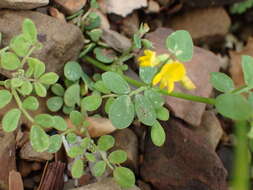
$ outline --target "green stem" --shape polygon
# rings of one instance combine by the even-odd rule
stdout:
[[[250,176],[249,167],[250,169],[249,160],[248,144],[247,133],[247,123],[246,121],[236,122],[235,129],[236,143],[235,152],[235,156],[234,167],[232,184],[233,190],[248,190],[249,188],[249,182]]]
[[[205,97],[192,95],[179,92],[173,92],[169,93],[165,90],[157,88],[158,91],[165,95],[174,97],[179,98],[196,102],[199,102],[213,105],[214,103],[215,105],[215,99],[211,98],[207,98]],[[107,66],[100,62],[96,60],[89,56],[85,56],[84,59],[84,61],[86,61],[90,63],[96,67],[104,71],[111,71],[111,70],[110,66]],[[137,87],[147,86],[145,83],[135,80],[127,76],[123,75],[121,76],[129,83]]]
[[[31,123],[34,123],[34,120],[27,111],[23,108],[21,99],[20,98],[18,94],[15,89],[12,89],[12,93],[17,104],[19,108],[22,112],[27,118]]]
[[[104,100],[104,98],[117,97],[119,95],[113,94],[109,94],[107,95],[103,95],[102,97]]]
[[[37,47],[34,46],[32,47],[31,48],[27,54],[22,60],[22,62],[21,62],[23,66],[26,62],[26,61],[35,49]]]

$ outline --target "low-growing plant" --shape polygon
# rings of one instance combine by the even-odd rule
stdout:
[[[253,87],[253,58],[246,56],[242,56],[242,66],[244,75],[245,85],[236,89],[233,81],[228,75],[218,72],[211,73],[211,84],[220,94],[214,99],[174,91],[175,83],[179,83],[188,90],[193,90],[197,88],[187,75],[187,71],[183,63],[191,60],[193,55],[193,42],[188,32],[183,30],[176,31],[168,36],[165,43],[169,53],[158,55],[152,47],[152,43],[143,37],[150,30],[146,24],[142,24],[139,30],[133,37],[131,47],[123,52],[113,52],[111,56],[103,52],[111,51],[109,46],[100,41],[102,31],[99,27],[100,21],[93,11],[97,6],[96,1],[91,1],[91,7],[87,13],[79,12],[68,19],[74,19],[90,40],[86,41],[86,46],[80,54],[80,59],[105,72],[96,72],[93,76],[86,74],[79,62],[71,61],[64,65],[64,77],[59,83],[57,74],[52,72],[46,72],[45,63],[31,56],[33,52],[43,47],[37,38],[37,31],[33,22],[28,19],[24,20],[21,34],[13,38],[8,46],[0,50],[1,63],[0,69],[8,72],[9,78],[0,82],[1,87],[0,94],[0,109],[4,108],[12,101],[16,102],[16,107],[7,111],[2,120],[2,127],[4,131],[9,132],[15,131],[19,125],[22,117],[26,117],[30,122],[30,139],[32,147],[39,152],[46,151],[52,153],[57,152],[63,144],[68,156],[74,160],[71,169],[72,176],[77,179],[82,176],[88,163],[92,163],[91,173],[96,177],[102,176],[107,168],[112,170],[114,179],[123,187],[132,187],[135,183],[135,177],[133,171],[121,165],[127,160],[127,154],[122,150],[109,151],[116,144],[113,136],[107,134],[96,139],[91,136],[87,128],[90,124],[87,118],[92,116],[100,117],[99,112],[104,117],[108,117],[115,128],[120,130],[129,127],[136,120],[149,128],[151,139],[156,146],[162,146],[167,138],[160,121],[167,121],[170,116],[169,110],[165,107],[164,95],[171,96],[187,100],[214,105],[220,114],[237,122],[236,133],[240,142],[237,147],[237,155],[234,185],[235,189],[248,189],[247,173],[249,169],[247,157],[248,140],[252,146],[253,128],[248,130],[246,124],[252,123],[253,95],[251,91]],[[140,80],[136,80],[124,74],[128,67],[126,62],[135,56],[134,51],[144,49],[144,55],[138,58]],[[64,112],[64,117],[54,114],[44,113],[33,116],[32,112],[40,108],[38,97],[47,98],[47,106],[51,113]],[[237,176],[239,166],[244,166],[244,175]],[[49,129],[54,129],[57,133],[51,134]],[[50,89],[53,96],[46,95]],[[71,126],[65,121],[71,121]]]

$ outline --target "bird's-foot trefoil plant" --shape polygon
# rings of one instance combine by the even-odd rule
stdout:
[[[46,72],[46,64],[36,58],[32,57],[32,53],[43,47],[37,38],[37,31],[33,22],[28,19],[24,20],[21,34],[13,38],[8,46],[0,50],[0,69],[8,74],[9,78],[0,82],[0,110],[15,101],[16,107],[8,110],[2,118],[1,125],[4,131],[13,132],[18,128],[23,116],[30,121],[30,142],[35,151],[55,153],[63,146],[68,156],[73,159],[71,170],[72,178],[80,178],[88,166],[91,166],[91,173],[96,177],[102,176],[108,168],[117,183],[126,188],[134,186],[135,182],[135,174],[123,164],[127,159],[127,154],[122,150],[112,150],[115,143],[114,137],[108,134],[95,138],[89,132],[89,117],[108,117],[114,127],[119,130],[129,127],[136,121],[148,127],[152,141],[157,146],[164,146],[166,135],[160,121],[167,121],[171,115],[165,105],[164,95],[171,96],[187,100],[213,105],[221,115],[237,122],[236,133],[238,137],[233,185],[234,190],[248,189],[248,180],[249,162],[247,154],[253,137],[253,130],[248,126],[252,125],[253,107],[253,95],[250,91],[253,87],[253,58],[246,56],[242,56],[242,66],[244,74],[245,85],[235,89],[233,81],[228,75],[218,72],[210,73],[211,83],[221,94],[215,98],[196,96],[175,91],[174,85],[178,83],[190,91],[198,88],[187,75],[187,70],[185,66],[192,59],[193,53],[193,43],[191,37],[187,31],[180,30],[174,32],[167,37],[165,45],[168,50],[167,54],[158,55],[151,42],[143,38],[149,30],[148,25],[142,24],[139,30],[133,37],[131,47],[124,51],[114,51],[100,39],[102,32],[99,27],[100,22],[94,10],[97,6],[95,1],[91,1],[91,7],[87,13],[81,12],[69,18],[74,20],[76,24],[80,26],[87,38],[84,50],[80,54],[80,62],[70,61],[64,65],[64,74],[59,81],[58,74],[51,72]],[[138,58],[139,81],[124,74],[130,65],[125,64],[134,57],[137,50],[144,50],[143,55]],[[31,113],[39,109],[40,102],[40,98],[46,98],[48,112],[35,115]],[[86,73],[81,63],[86,64],[88,63],[102,72],[97,71],[91,75]],[[243,174],[239,172],[243,167]]]

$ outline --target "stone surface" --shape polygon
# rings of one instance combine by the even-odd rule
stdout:
[[[8,180],[9,172],[13,170],[16,170],[16,151],[15,146],[16,142],[15,141],[15,137],[13,133],[5,133],[1,131],[1,125],[0,127],[0,169],[0,189],[3,190],[8,190]]]
[[[241,86],[245,84],[244,81],[243,73],[241,65],[241,61],[242,55],[246,55],[253,56],[253,38],[249,38],[247,44],[242,51],[230,51],[231,62],[229,63],[231,64],[230,67],[229,71],[232,78],[234,82],[236,87],[237,87]]]
[[[22,178],[19,172],[13,171],[12,170],[9,174],[9,190],[24,190]]]
[[[86,5],[87,1],[88,0],[53,0],[53,2],[63,10],[66,14],[71,15],[75,13],[81,9]]]
[[[175,88],[175,92],[182,92],[200,96],[209,97],[212,91],[212,87],[209,81],[211,71],[212,72],[217,72],[220,66],[220,62],[219,58],[209,51],[201,48],[195,47],[194,52],[193,59],[189,62],[185,63],[186,71],[187,69],[187,74],[192,80],[196,84],[196,89],[192,91],[187,90],[183,88],[177,84]],[[204,112],[206,105],[202,103],[199,103],[181,99],[167,96],[166,99],[166,103],[174,113],[176,117],[180,118],[184,120],[190,124],[196,126],[200,126],[202,116]],[[169,52],[165,47],[165,40],[167,36],[171,33],[171,30],[164,28],[159,28],[154,32],[147,35],[148,39],[153,42],[154,48],[158,54],[167,53]]]
[[[49,2],[49,0],[1,0],[0,3],[0,10],[1,8],[16,9],[32,9],[47,5]]]
[[[147,0],[137,0],[139,1],[133,0],[128,0],[126,4],[126,1],[124,0],[107,0],[105,3],[107,13],[113,13],[124,17],[131,13],[135,10],[143,7],[147,7]]]
[[[163,147],[155,147],[148,136],[146,140],[146,146],[144,156],[144,161],[141,167],[141,176],[144,181],[152,184],[155,189],[160,190],[227,190],[226,177],[227,174],[220,160],[214,151],[210,147],[205,138],[195,133],[182,124],[179,120],[172,119],[167,123],[162,123],[167,134],[166,141]]]
[[[194,41],[216,41],[220,39],[225,36],[228,32],[231,24],[231,21],[229,16],[223,7],[213,7],[213,8],[199,9],[195,9],[191,11],[187,11],[185,14],[178,16],[174,17],[170,20],[169,20],[168,24],[172,29],[177,30],[185,30],[189,31]]]
[[[31,142],[28,142],[21,148],[20,153],[20,158],[25,160],[32,161],[36,161],[41,162],[51,160],[53,159],[53,154],[46,152],[38,152],[34,151],[30,143]]]
[[[53,7],[49,7],[48,12],[49,10],[49,14],[53,17],[58,19],[64,22],[66,22],[65,15],[57,9]]]
[[[199,7],[203,8],[204,7],[215,6],[219,6],[232,4],[237,2],[241,2],[245,0],[181,0],[185,5],[193,7]]]
[[[203,115],[201,125],[200,123],[200,127],[195,129],[196,133],[197,133],[205,138],[211,146],[214,151],[217,147],[221,139],[223,134],[223,130],[221,125],[218,119],[213,111],[206,111]]]
[[[106,178],[100,181],[99,182],[84,186],[79,188],[71,189],[72,190],[124,190],[124,188],[122,188],[115,182],[113,178]],[[136,186],[132,188],[128,188],[127,190],[141,190]]]
[[[127,154],[127,161],[123,164],[135,170],[139,169],[138,168],[138,141],[137,137],[134,132],[130,129],[122,129],[124,130],[119,130],[112,134],[115,138],[115,145],[113,149],[114,150],[120,149],[124,150]]]
[[[137,13],[134,13],[130,15],[123,19],[121,27],[121,31],[129,37],[131,38],[136,32],[137,34],[137,32],[139,28],[140,23],[139,18]]]
[[[25,18],[29,18],[33,20],[37,27],[38,33],[38,37],[43,46],[41,50],[34,52],[33,56],[37,57],[46,63],[46,67],[47,71],[49,71],[61,73],[64,65],[67,61],[74,60],[78,57],[80,51],[83,47],[84,41],[82,33],[79,28],[71,24],[64,23],[54,18],[37,12],[29,11],[20,11],[18,12],[14,11],[2,10],[0,13],[0,31],[3,36],[3,46],[7,46],[11,38],[17,35],[21,32],[22,23]],[[0,73],[9,76],[9,72],[1,71],[0,69]]]
[[[103,32],[102,39],[111,47],[117,51],[123,52],[124,51],[131,47],[131,41],[129,39],[117,32],[112,30],[105,30],[104,28]]]

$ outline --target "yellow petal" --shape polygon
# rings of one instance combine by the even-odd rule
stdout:
[[[152,84],[155,85],[157,84],[161,81],[162,77],[162,76],[159,72],[153,79]]]
[[[169,81],[168,84],[168,93],[171,93],[174,89],[174,82],[173,81]]]
[[[168,84],[168,81],[166,79],[162,79],[160,83],[160,87],[161,89],[165,88]]]
[[[149,61],[142,61],[144,62],[140,62],[140,66],[142,67],[146,67],[151,66],[151,65]]]
[[[186,75],[186,71],[185,67],[182,63],[178,62],[172,62],[174,63],[166,64],[167,65],[168,65],[167,69],[168,71],[166,73],[166,78],[168,78],[170,80],[174,81],[178,81],[182,80],[185,76]]]
[[[191,90],[195,89],[196,87],[189,77],[185,76],[181,81],[181,83],[186,89]]]

